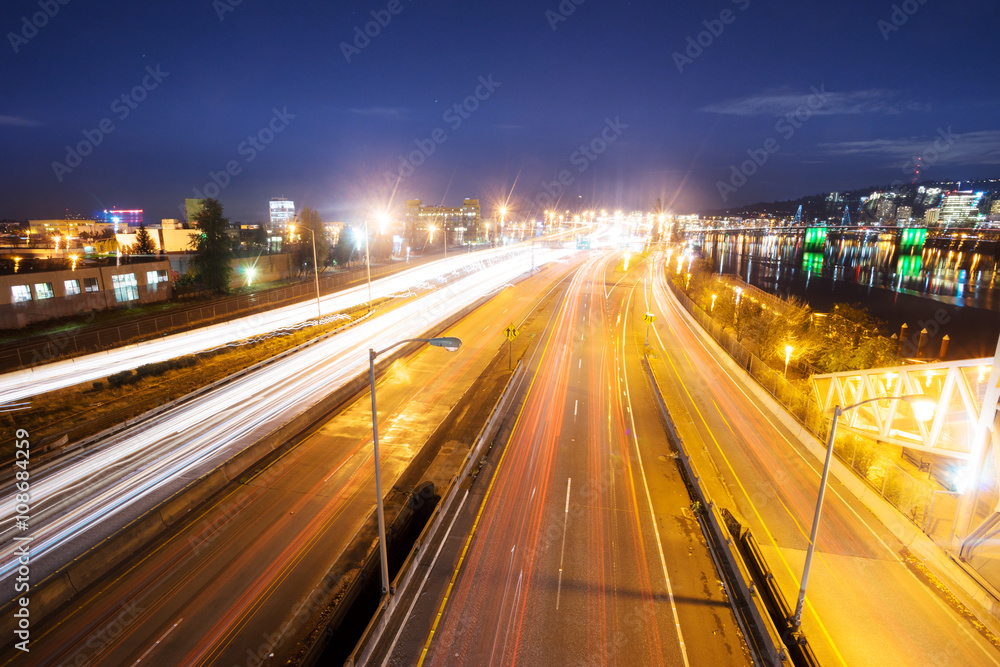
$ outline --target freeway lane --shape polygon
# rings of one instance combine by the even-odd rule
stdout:
[[[34,395],[101,378],[120,371],[214,348],[227,343],[267,333],[279,328],[295,325],[316,317],[315,302],[304,302],[229,321],[122,347],[0,375],[0,405],[17,401]],[[430,263],[372,282],[372,299],[378,299],[406,291],[420,284],[438,284],[449,276],[465,275],[499,259],[528,252],[525,246],[513,246],[453,256],[449,259]],[[321,297],[321,311],[324,315],[352,308],[369,300],[368,285],[356,286]]]
[[[654,330],[657,349],[650,360],[679,431],[719,506],[729,508],[753,532],[788,601],[795,601],[822,467],[753,397],[740,379],[721,366],[714,356],[726,354],[706,343],[685,318],[665,286],[662,262],[657,262],[651,288],[645,291],[648,306],[659,318]],[[803,620],[804,631],[824,664],[1000,665],[1000,652],[931,588],[916,577],[902,559],[903,545],[840,484],[832,482],[825,504]]]
[[[420,333],[485,295],[497,291],[530,268],[530,257],[522,252],[513,258],[483,264],[466,276],[265,367],[115,435],[108,445],[59,462],[41,472],[32,471],[32,575],[37,582],[177,491],[302,412],[367,368],[367,349],[384,347],[401,337],[395,332]],[[17,563],[14,554],[14,496],[9,494],[0,501],[0,582],[7,586]],[[547,250],[537,253],[542,262],[566,257],[565,251]]]
[[[35,664],[136,664],[181,665],[251,664],[274,651],[283,658],[309,625],[296,612],[310,609],[311,592],[324,587],[324,575],[374,508],[369,397],[363,395],[339,416],[315,431],[277,462],[206,507],[151,552],[130,563],[115,578],[85,596],[33,633],[32,658]],[[455,355],[436,348],[425,348],[390,372],[379,385],[380,441],[385,489],[390,488],[422,444],[500,348],[502,323],[521,321],[573,266],[555,262],[539,274],[499,293],[484,307],[446,332],[462,338],[465,344]]]
[[[626,330],[632,285],[616,267],[617,254],[593,254],[576,274],[549,330],[538,368],[445,598],[422,660],[437,665],[543,664],[750,664],[696,521],[685,510],[689,501],[639,369],[635,345]]]

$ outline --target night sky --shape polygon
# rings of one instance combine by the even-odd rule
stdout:
[[[535,215],[558,199],[560,208],[650,209],[657,197],[673,212],[682,213],[914,179],[914,157],[923,156],[922,178],[986,179],[1000,175],[999,10],[995,0],[935,0],[822,2],[742,0],[703,2],[512,1],[487,3],[386,0],[323,3],[208,0],[153,3],[16,0],[3,2],[0,115],[0,218],[48,218],[109,208],[144,208],[148,223],[179,216],[183,198],[216,194],[234,221],[266,220],[268,198],[282,195],[319,210],[326,220],[360,221],[373,210],[401,211],[405,198],[457,205],[463,197],[481,197],[486,212],[508,197],[521,214]]]

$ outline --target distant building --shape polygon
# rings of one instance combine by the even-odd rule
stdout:
[[[929,227],[937,225],[939,220],[940,214],[940,208],[932,208],[925,211],[924,221],[925,225]]]
[[[290,221],[294,220],[295,214],[294,201],[278,197],[280,198],[272,198],[269,203],[270,219],[271,231],[284,233]]]
[[[111,225],[92,219],[59,219],[55,220],[29,220],[30,233],[35,239],[46,238],[52,239],[59,237],[70,239],[78,239],[83,232],[92,235],[101,234],[105,229],[110,229]]]
[[[126,233],[131,229],[136,229],[143,224],[143,209],[120,210],[113,207],[109,210],[105,209],[102,214],[101,219],[105,224],[110,225],[115,233]]]
[[[914,201],[914,205],[923,206],[926,208],[931,208],[938,205],[943,192],[941,188],[927,188],[919,186]]]
[[[913,214],[912,207],[908,206],[901,206],[897,208],[896,215],[896,220],[900,222],[906,223],[910,222]]]
[[[430,205],[424,205],[421,200],[406,200],[404,212],[404,222],[405,236],[411,243],[421,247],[436,232],[447,233],[449,244],[463,244],[468,239],[478,238],[482,225],[480,204],[479,199],[463,199],[463,205],[455,207]]]
[[[940,211],[939,224],[945,226],[974,224],[978,215],[978,205],[983,196],[984,192],[962,191],[953,191],[945,194]]]
[[[844,202],[841,194],[837,192],[831,192],[826,198],[826,211],[827,215],[832,215],[841,210]]]
[[[886,221],[895,220],[896,210],[896,205],[890,194],[881,197],[877,203],[876,214],[880,221],[884,222]]]
[[[79,267],[73,270],[20,273],[0,276],[0,320],[20,328],[37,322],[89,312],[129,306],[170,299],[172,291],[169,273],[169,261],[159,261],[112,266]]]
[[[1000,200],[993,202],[991,206],[990,213],[990,221],[1000,221]]]
[[[178,219],[161,219],[161,223],[160,228],[165,230],[167,229],[172,230],[177,229],[181,229],[182,225]]]

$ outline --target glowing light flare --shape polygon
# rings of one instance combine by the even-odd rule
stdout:
[[[933,419],[936,409],[936,404],[933,400],[929,399],[920,399],[909,401],[912,408],[915,419],[922,422],[926,422]]]

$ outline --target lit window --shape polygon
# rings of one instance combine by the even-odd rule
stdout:
[[[99,292],[100,288],[99,283],[97,278],[84,278],[84,288],[85,292],[90,293]]]
[[[28,285],[15,285],[11,287],[12,293],[12,301],[16,303],[28,301],[32,300],[30,288]]]
[[[134,273],[129,273],[112,276],[113,288],[115,293],[115,297],[118,302],[124,302],[138,299],[138,284]]]
[[[36,283],[35,288],[36,296],[38,300],[42,300],[52,298],[54,295],[51,283]]]
[[[74,280],[65,280],[64,283],[65,291],[67,296],[76,295],[80,294],[80,286],[78,280],[72,279]]]
[[[167,270],[159,270],[157,271],[147,271],[147,284],[154,284],[162,282],[166,282],[168,279]]]

